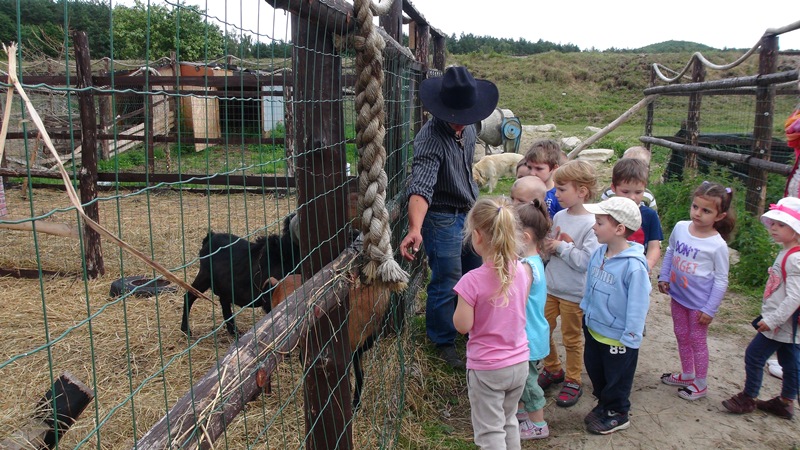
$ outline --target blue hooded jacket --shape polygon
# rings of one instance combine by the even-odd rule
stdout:
[[[590,257],[584,294],[580,306],[584,312],[585,322],[590,329],[603,336],[620,341],[625,347],[640,348],[644,326],[650,302],[651,283],[642,244],[628,242],[631,247],[604,261],[607,245],[601,245]]]

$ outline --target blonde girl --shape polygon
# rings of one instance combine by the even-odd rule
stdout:
[[[593,227],[596,218],[582,206],[597,196],[596,174],[593,166],[589,162],[574,160],[557,168],[554,175],[556,195],[563,209],[553,216],[553,238],[545,240],[545,249],[551,256],[546,267],[547,297],[545,315],[550,327],[550,353],[544,360],[544,367],[538,381],[543,390],[554,384],[564,382],[556,400],[557,406],[570,407],[577,403],[583,392],[581,376],[583,368],[583,313],[579,305],[583,297],[587,270],[591,255],[599,246]],[[566,354],[566,365],[564,370],[552,336],[559,316],[561,320],[562,341]]]
[[[483,258],[483,265],[465,274],[453,289],[459,297],[453,320],[456,329],[463,334],[469,333],[470,337],[467,343],[467,380],[475,444],[484,449],[520,449],[519,423],[515,415],[528,371],[528,347],[525,330],[526,316],[525,305],[531,280],[520,259],[521,232],[518,217],[510,200],[504,197],[490,198],[484,197],[479,199],[468,214],[465,227],[465,238],[470,240],[476,253]]]

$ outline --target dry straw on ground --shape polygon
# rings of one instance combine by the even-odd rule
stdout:
[[[183,291],[150,298],[129,297],[109,298],[110,283],[123,276],[154,274],[143,263],[105,242],[103,247],[106,275],[87,282],[72,276],[45,276],[39,281],[0,277],[0,289],[9,301],[0,320],[0,439],[24,425],[52,380],[66,369],[96,391],[96,398],[61,442],[61,448],[84,446],[112,449],[129,448],[226,353],[233,340],[222,325],[222,317],[218,302],[198,301],[192,309],[190,326],[197,338],[189,341],[179,329],[183,304]],[[280,232],[282,218],[294,209],[294,197],[279,198],[258,193],[204,194],[164,190],[145,193],[101,193],[100,223],[190,283],[197,271],[196,255],[207,230],[230,232],[253,240],[259,234]],[[217,448],[244,448],[255,446],[270,448],[298,448],[305,438],[302,393],[303,368],[296,355],[287,355],[272,379],[273,393],[250,403],[217,441]],[[398,425],[396,410],[402,394],[400,359],[409,346],[408,338],[387,338],[365,356],[366,381],[362,407],[353,422],[354,440],[360,447],[373,448],[392,441]],[[13,231],[0,231],[0,267],[7,269],[29,268],[74,273],[81,271],[80,242],[67,238]],[[7,193],[13,214],[43,215],[69,206],[67,196],[60,190],[34,190],[31,203],[20,199],[20,190],[12,189]],[[262,310],[245,308],[234,319],[243,331],[263,316]],[[75,211],[58,212],[44,220],[75,223]]]

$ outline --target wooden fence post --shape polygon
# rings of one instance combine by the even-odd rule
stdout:
[[[99,204],[93,201],[97,198],[97,149],[96,140],[97,124],[94,100],[94,95],[91,90],[84,90],[77,93],[80,111],[82,151],[82,166],[79,174],[80,196],[86,215],[99,224]],[[94,278],[105,273],[100,234],[87,225],[84,225],[84,248],[87,278]],[[78,82],[78,89],[92,88],[91,60],[86,32],[74,31],[73,36]]]
[[[445,68],[446,58],[446,41],[444,37],[440,35],[436,35],[433,40],[434,53],[433,60],[433,67],[443,72]]]
[[[644,132],[645,136],[652,136],[652,133],[654,117],[655,103],[651,101],[647,106],[645,126]],[[649,87],[655,86],[656,78],[656,73],[655,69],[651,66],[650,70],[650,74]],[[645,143],[646,148],[651,151],[651,144]]]
[[[308,255],[303,264],[303,274],[309,278],[327,264],[346,247],[346,187],[344,173],[346,158],[343,120],[341,59],[334,48],[331,31],[306,18],[292,14],[293,70],[295,77],[295,117],[297,156],[296,180],[298,192],[297,200],[300,225],[306,239],[301,239],[301,254]],[[330,311],[327,319],[320,322],[309,331],[305,349],[305,374],[304,393],[307,445],[308,449],[350,449],[352,445],[352,399],[349,380],[349,363],[351,355],[345,321],[348,304],[346,295],[343,302]]]
[[[54,381],[51,387],[37,404],[36,412],[29,425],[19,430],[0,442],[0,448],[7,450],[52,449],[63,439],[64,435],[77,420],[80,415],[94,398],[94,391],[88,387],[70,373],[66,371]]]
[[[688,112],[686,125],[686,129],[689,141],[687,144],[694,146],[698,144],[699,131],[700,111],[702,100],[702,93],[698,92],[692,92],[689,97]],[[705,81],[705,68],[701,60],[695,56],[692,69],[692,82],[696,83]],[[689,169],[697,169],[697,155],[693,153],[686,154],[684,168]]]
[[[385,169],[389,173],[397,173],[398,169],[404,162],[401,150],[402,144],[402,101],[404,94],[402,87],[402,74],[403,66],[396,55],[391,61],[385,58],[387,52],[384,52],[384,86],[383,85],[385,116],[385,135],[384,144],[387,155],[387,163]],[[379,23],[391,38],[402,44],[402,1],[397,1],[392,3],[388,13],[379,18]],[[391,199],[403,186],[395,179],[391,179],[386,189],[386,196]]]
[[[754,123],[752,156],[759,159],[770,160],[773,122],[775,87],[771,85],[757,85],[756,90],[756,107]],[[767,174],[764,170],[751,166],[748,172],[748,178],[746,198],[746,210],[760,216],[764,211],[766,194]],[[759,61],[759,76],[767,75],[775,72],[777,67],[778,39],[776,35],[762,37]]]
[[[424,79],[428,69],[429,48],[430,38],[430,26],[427,24],[418,24],[416,27],[416,40],[415,57],[417,62],[421,64],[421,72],[414,72],[414,92],[419,93],[419,86]],[[418,133],[424,122],[424,116],[421,101],[418,95],[414,95],[413,109],[414,133]]]

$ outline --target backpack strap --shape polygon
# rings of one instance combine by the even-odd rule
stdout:
[[[785,266],[789,256],[794,253],[800,251],[800,246],[795,246],[788,250],[783,259],[781,265],[781,270],[783,278],[784,284],[786,281],[787,274],[786,271]],[[793,342],[794,344],[794,339],[797,333],[797,328],[800,323],[800,307],[793,313],[792,317],[796,320],[793,321],[793,329],[792,333],[793,337]]]
[[[788,250],[785,255],[782,261],[781,266],[781,271],[784,282],[785,281],[787,276],[786,270],[785,266],[789,256],[794,253],[800,251],[800,246],[795,246]]]

